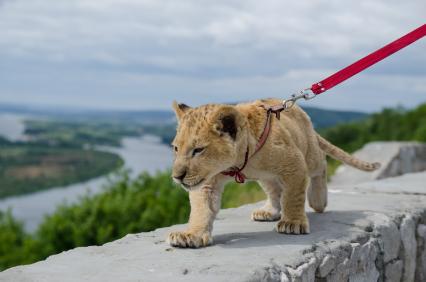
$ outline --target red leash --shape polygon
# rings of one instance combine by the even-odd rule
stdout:
[[[298,99],[303,98],[306,100],[314,98],[315,96],[324,92],[330,89],[371,66],[420,39],[426,35],[426,23],[418,28],[361,59],[321,81],[312,85],[310,88],[300,91],[300,94],[293,94],[291,98],[286,100],[281,104],[270,107],[264,107],[267,111],[267,118],[263,132],[257,144],[253,155],[257,153],[262,147],[266,141],[270,131],[271,114],[275,114],[278,120],[280,117],[280,112],[290,108]],[[231,167],[229,170],[222,172],[222,174],[233,177],[237,183],[244,183],[246,178],[246,177],[242,171],[247,165],[249,158],[249,149],[247,148],[244,162],[241,168],[235,167]],[[314,94],[315,95],[310,95],[309,90]]]
[[[320,94],[330,89],[351,77],[391,55],[425,36],[426,36],[426,23],[418,28],[372,53],[341,70],[321,81],[312,85],[310,89],[315,95]]]
[[[316,95],[320,94],[330,89],[339,84],[358,73],[388,57],[394,53],[406,47],[412,43],[418,40],[426,35],[426,23],[418,28],[380,49],[361,59],[321,81],[312,85],[310,89]]]

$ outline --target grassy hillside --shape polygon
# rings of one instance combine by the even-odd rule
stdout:
[[[364,113],[351,111],[347,111],[329,110],[311,107],[302,107],[310,117],[314,125],[317,130],[334,126],[340,124],[351,122],[358,121],[368,116],[368,114]]]

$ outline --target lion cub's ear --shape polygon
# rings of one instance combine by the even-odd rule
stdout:
[[[178,120],[179,121],[185,113],[185,112],[191,108],[187,105],[182,103],[180,104],[175,101],[173,101],[173,108],[175,112],[176,116]]]
[[[235,141],[237,136],[238,131],[240,127],[240,118],[241,120],[240,114],[237,110],[232,107],[223,107],[225,108],[221,108],[215,116],[214,129],[218,134],[222,136],[222,135],[227,134]]]

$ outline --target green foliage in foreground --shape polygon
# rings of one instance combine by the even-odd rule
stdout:
[[[245,184],[241,185],[234,182],[231,182],[226,185],[224,192],[222,196],[222,208],[233,208],[238,207],[245,204],[254,203],[266,199],[266,195],[261,188],[256,182],[249,182]]]
[[[113,153],[73,148],[42,147],[26,144],[11,144],[13,145],[0,146],[0,198],[34,192],[54,187],[85,181],[89,179],[109,173],[119,168],[123,163],[121,158],[117,155]]]
[[[24,247],[27,236],[23,230],[22,224],[16,221],[11,215],[10,211],[4,212],[0,211],[0,270],[6,268],[26,262],[23,252]]]
[[[110,182],[103,193],[82,197],[76,204],[64,204],[58,207],[52,215],[46,217],[34,234],[28,234],[24,232],[20,223],[13,219],[10,213],[0,214],[0,270],[16,265],[34,262],[45,258],[50,255],[81,246],[100,245],[122,237],[127,234],[153,230],[157,228],[187,222],[190,210],[187,192],[172,183],[169,171],[152,176],[144,173],[134,180],[129,179],[125,173]],[[222,207],[236,207],[243,204],[254,202],[264,199],[264,194],[255,182],[244,185],[231,183],[226,187],[223,197]]]
[[[153,230],[157,228],[185,222],[189,214],[189,203],[186,192],[182,189],[173,185],[169,174],[165,173],[154,177],[144,173],[134,180],[130,180],[125,174],[117,180],[112,182],[104,193],[84,197],[76,204],[60,206],[55,213],[47,217],[39,227],[37,235],[49,253],[55,253],[79,246],[99,245],[124,236],[125,234]]]

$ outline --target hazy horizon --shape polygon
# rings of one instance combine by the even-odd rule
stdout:
[[[170,112],[174,112],[171,103],[168,108],[125,108],[113,107],[97,108],[92,106],[88,106],[72,105],[70,106],[58,104],[56,105],[33,104],[0,102],[0,114],[2,111],[1,107],[7,107],[34,110],[66,111],[73,112],[77,111],[98,112],[138,112],[149,111]],[[299,106],[318,109],[323,110],[332,111],[355,112],[363,113],[368,114],[374,113],[379,111],[366,111],[362,109],[348,109],[348,110],[336,108],[329,108],[325,106],[319,106],[311,104],[307,101],[301,101],[297,102]],[[235,102],[220,102],[220,101],[216,103],[227,104],[235,104]],[[204,104],[191,104],[187,103],[192,107],[196,107]],[[417,106],[402,108],[409,110]],[[395,107],[390,108],[397,108],[403,105],[395,105]],[[249,102],[247,101],[238,101],[238,103]]]

